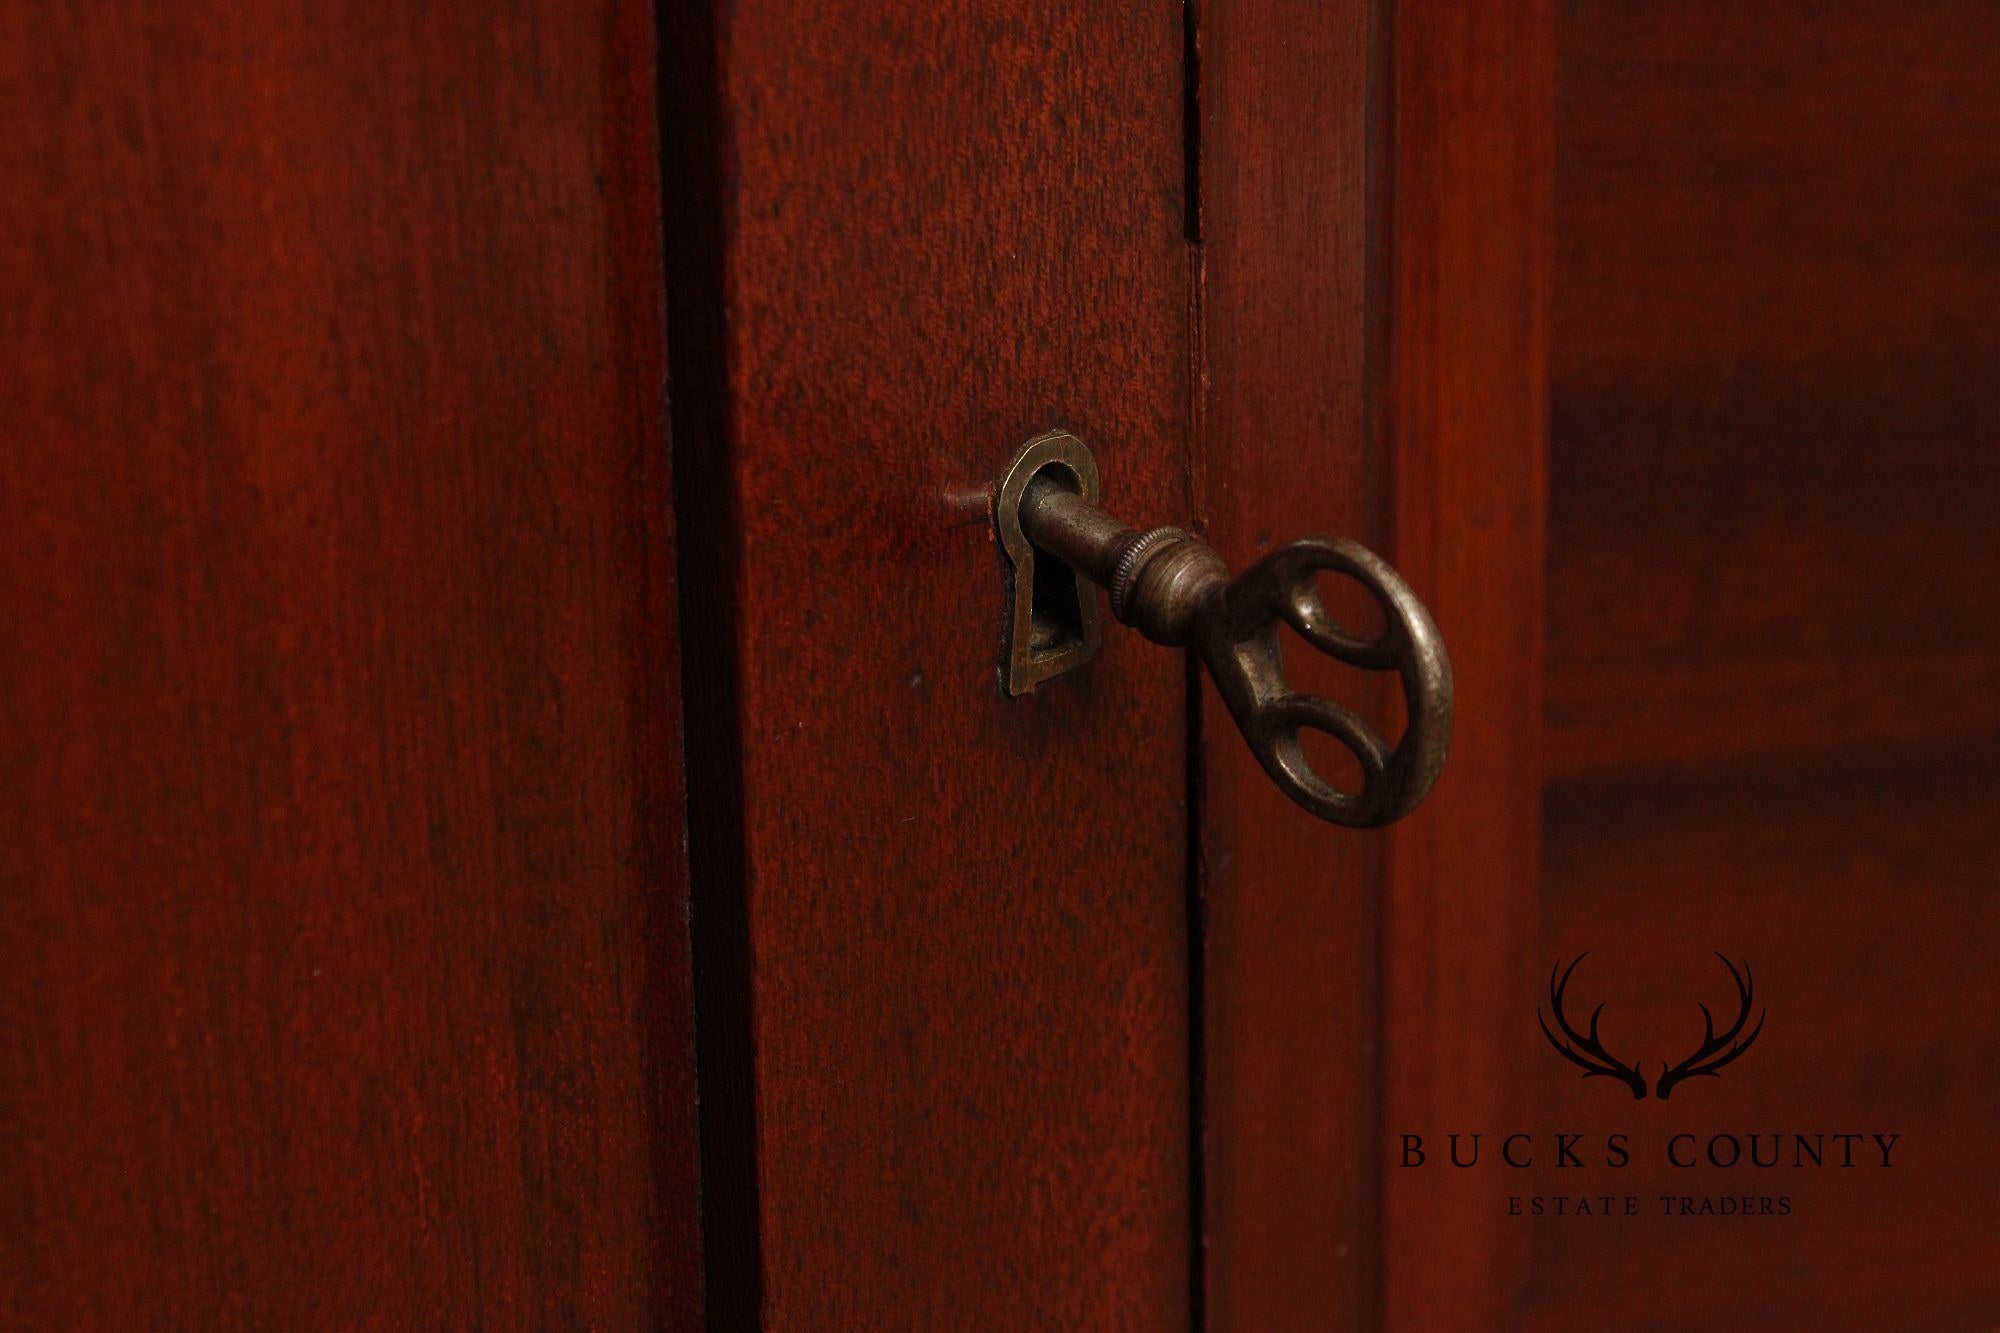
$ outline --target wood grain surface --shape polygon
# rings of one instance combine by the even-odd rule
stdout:
[[[1202,963],[1205,1304],[1209,1328],[1363,1327],[1374,1321],[1377,1186],[1380,835],[1334,828],[1298,809],[1265,775],[1206,679],[1200,690]],[[1194,460],[1204,534],[1238,570],[1272,547],[1313,532],[1355,537],[1380,548],[1390,529],[1387,461],[1373,428],[1369,209],[1373,7],[1358,0],[1304,11],[1259,0],[1199,6],[1201,426]],[[1292,685],[1348,701],[1368,716],[1385,716],[1382,681],[1328,662],[1296,642],[1285,645]]]
[[[1708,780],[1560,787],[1549,798],[1545,949],[1552,958],[1593,951],[1575,979],[1580,999],[1605,1003],[1604,1029],[1619,1054],[1648,1061],[1647,1075],[1693,1051],[1703,1035],[1701,1001],[1725,1024],[1737,1013],[1731,982],[1711,948],[1751,964],[1764,1027],[1755,1044],[1717,1079],[1698,1079],[1640,1103],[1606,1079],[1586,1081],[1545,1050],[1539,1124],[1585,1135],[1586,1144],[1623,1131],[1634,1145],[1626,1170],[1554,1169],[1551,1151],[1517,1182],[1485,1182],[1488,1194],[1614,1192],[1639,1198],[1637,1217],[1542,1217],[1535,1231],[1528,1327],[1987,1328],[2000,1308],[2000,1249],[1989,1216],[2000,1174],[2000,1084],[1992,1075],[2000,1034],[1993,961],[2000,938],[2000,765],[1909,764],[1727,773]],[[1789,1145],[1776,1168],[1719,1169],[1698,1155],[1712,1136],[1791,1135],[1899,1134],[1887,1171],[1869,1142],[1852,1167],[1801,1168]],[[1785,1199],[1785,1216],[1665,1216],[1660,1197]],[[1683,1146],[1685,1169],[1666,1159],[1667,1139],[1693,1133]]]
[[[1551,1217],[1536,1224],[1532,1325],[1988,1328],[2000,1314],[1995,1145],[2000,870],[1992,846],[2000,820],[2000,600],[2000,395],[1995,392],[2000,286],[2000,16],[1988,4],[1928,3],[1565,6],[1550,507],[1546,961],[1589,948],[1608,1027],[1635,1052],[1691,1048],[1702,1032],[1696,1002],[1732,999],[1712,949],[1752,961],[1769,1018],[1757,1045],[1718,1080],[1687,1084],[1666,1103],[1610,1100],[1553,1059],[1541,1065],[1543,1116],[1582,1131],[1620,1121],[1645,1132],[1901,1132],[1898,1165],[1887,1172],[1678,1171],[1647,1160],[1628,1183],[1649,1211],[1618,1232]],[[1793,1215],[1738,1225],[1657,1216],[1653,1194],[1791,1195]]]
[[[1202,804],[1206,1307],[1213,1328],[1485,1327],[1510,1315],[1527,1240],[1459,1195],[1392,1191],[1383,1171],[1392,1126],[1515,1114],[1528,1097],[1522,1039],[1506,1008],[1530,971],[1535,918],[1548,230],[1553,14],[1546,6],[1488,3],[1297,8],[1249,1],[1201,7],[1199,65],[1205,393],[1197,459],[1207,534],[1236,563],[1309,530],[1352,534],[1388,553],[1437,616],[1458,673],[1459,717],[1445,777],[1425,808],[1388,836],[1316,826],[1269,786],[1221,708],[1205,696]],[[1287,665],[1299,682],[1395,722],[1392,692],[1295,651]]]
[[[1394,105],[1386,414],[1394,478],[1395,561],[1429,603],[1452,656],[1458,695],[1452,748],[1444,775],[1425,808],[1390,832],[1384,942],[1383,1133],[1375,1148],[1387,1161],[1396,1135],[1517,1122],[1530,1105],[1533,1032],[1520,1005],[1533,991],[1537,895],[1548,345],[1555,10],[1549,0],[1455,0],[1398,5],[1394,33]],[[1383,1319],[1390,1329],[1506,1328],[1517,1315],[1528,1238],[1484,1197],[1391,1171],[1382,1209]]]
[[[2000,542],[1993,539],[2000,508],[2000,396],[1992,388],[2000,341],[2000,215],[1993,180],[2000,163],[2000,73],[1986,56],[2000,36],[2000,13],[1973,0],[1706,8],[1700,21],[1576,4],[1566,28],[1553,539],[1563,557],[1551,565],[1550,764],[1555,778],[1586,780],[1669,768],[1692,777],[1719,765],[1823,763],[1990,746],[2000,734],[2000,694],[1988,687],[2000,654]]]
[[[0,86],[0,183],[12,210],[0,237],[0,606],[0,1323],[12,1328],[687,1327],[699,1320],[692,1097],[663,382],[651,8],[640,4],[187,3],[159,9],[97,3],[10,7],[0,24],[14,67]]]
[[[700,938],[706,1167],[730,1196],[710,1212],[709,1271],[719,1327],[1172,1327],[1188,1321],[1191,1242],[1185,688],[1182,659],[1115,627],[1094,665],[1017,700],[1002,695],[997,670],[1006,599],[987,492],[1019,444],[1049,427],[1067,427],[1095,448],[1108,507],[1141,523],[1185,519],[1189,325],[1182,209],[1182,16],[1178,5],[749,3],[667,31],[668,157],[690,173],[669,225],[674,412],[686,577],[697,934]]]

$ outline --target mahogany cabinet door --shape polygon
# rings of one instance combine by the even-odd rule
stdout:
[[[679,14],[664,35],[671,375],[678,478],[710,1315],[729,1327],[1352,1327],[1505,1296],[1522,1230],[1464,1213],[1396,1212],[1384,1192],[1380,1130],[1391,1108],[1504,1107],[1526,1086],[1500,1006],[1532,970],[1550,25],[1545,7],[1477,0],[1392,10],[1366,3],[929,4],[752,0]],[[1394,838],[1318,825],[1269,784],[1212,692],[1183,660],[1114,625],[1096,662],[1018,699],[998,688],[1004,582],[990,514],[993,484],[1019,444],[1059,427],[1095,449],[1107,507],[1132,522],[1199,528],[1235,563],[1316,530],[1359,537],[1401,557],[1459,648],[1466,721],[1445,790]],[[1388,714],[1387,692],[1335,674],[1301,680]],[[1395,1260],[1450,1243],[1466,1260],[1454,1278]]]
[[[1534,554],[1537,320],[1539,23],[1491,0],[1396,15],[1375,6],[796,3],[641,5],[192,4],[150,15],[94,2],[0,19],[15,51],[47,52],[0,88],[14,136],[0,166],[22,220],[0,243],[9,446],[0,458],[0,735],[7,785],[0,993],[0,1322],[23,1326],[1278,1327],[1368,1324],[1396,1305],[1394,1224],[1369,1144],[1391,1097],[1436,1095],[1433,1076],[1486,1034],[1383,1003],[1449,976],[1477,1003],[1500,973],[1467,959],[1382,948],[1390,924],[1439,912],[1453,868],[1480,865],[1502,930],[1533,831],[1507,807],[1534,629],[1493,597]],[[1090,442],[1116,513],[1203,530],[1233,562],[1309,530],[1358,536],[1402,557],[1469,660],[1456,783],[1397,841],[1318,826],[1267,783],[1184,658],[1118,631],[1089,669],[1020,699],[998,688],[1004,578],[990,517],[991,483],[1019,443],[1054,426]],[[1468,54],[1498,40],[1523,56],[1497,84],[1458,78]],[[1473,128],[1524,110],[1527,129],[1497,156]],[[1386,1025],[1429,1060],[1382,1066]],[[1499,523],[1458,524],[1458,504],[1498,508]]]
[[[165,7],[91,2],[5,9],[0,247],[0,619],[0,1325],[17,1329],[689,1326],[701,1312],[664,371],[652,6],[632,0],[426,4],[182,1]]]
[[[0,87],[0,176],[19,218],[0,238],[0,604],[0,1324],[28,1327],[1350,1328],[1985,1325],[1996,1316],[1994,1080],[1996,524],[1993,20],[1974,2],[1670,7],[1542,0],[703,2],[486,5],[185,4],[155,13],[89,2],[0,18],[22,63]],[[1234,566],[1307,531],[1356,536],[1390,556],[1433,610],[1458,667],[1456,745],[1430,803],[1387,834],[1319,826],[1270,786],[1197,669],[1116,626],[1091,667],[1014,699],[998,683],[1005,578],[990,515],[994,479],[1023,440],[1055,427],[1088,441],[1121,517],[1196,529]],[[1767,1024],[1737,1065],[1662,1095],[1695,1014],[1734,1001],[1711,955],[1752,962]],[[1772,1175],[1672,1152],[1755,1136],[1895,1135],[1899,1165]],[[1587,952],[1607,1038],[1647,1096],[1552,1049],[1548,966]],[[1300,659],[1298,681],[1394,721],[1394,698]],[[1639,1201],[1617,1218],[1557,1209],[1580,1192]],[[1675,1212],[1680,1198],[1759,1200],[1755,1216]],[[1484,1138],[1485,1161],[1456,1167],[1450,1135]]]
[[[1021,443],[1056,426],[1088,440],[1121,512],[1187,514],[1191,319],[1185,209],[1183,12],[1172,0],[1119,4],[746,0],[682,9],[665,31],[671,375],[679,496],[710,1317],[723,1328],[1179,1327],[1190,1317],[1192,1234],[1186,678],[1182,659],[1128,634],[1111,637],[1091,668],[1018,699],[999,688],[1005,580],[990,510],[992,484]]]

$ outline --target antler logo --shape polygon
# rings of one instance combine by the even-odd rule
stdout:
[[[1585,1070],[1584,1077],[1612,1077],[1623,1083],[1638,1101],[1646,1096],[1647,1082],[1636,1064],[1629,1066],[1608,1051],[1599,1038],[1599,1020],[1606,1005],[1599,1003],[1590,1015],[1587,1034],[1578,1032],[1565,1014],[1564,1003],[1569,981],[1586,952],[1564,968],[1559,959],[1551,973],[1549,999],[1560,1038],[1538,1006],[1538,1020],[1547,1040],[1567,1060]],[[1718,951],[1717,956],[1730,973],[1737,990],[1740,1011],[1730,1028],[1718,1035],[1712,1013],[1706,1004],[1697,1002],[1704,1019],[1704,1037],[1698,1049],[1673,1067],[1661,1061],[1661,1073],[1654,1085],[1655,1094],[1664,1101],[1681,1082],[1694,1077],[1719,1077],[1719,1071],[1746,1051],[1761,1032],[1767,1009],[1746,1036],[1742,1034],[1753,1005],[1753,981],[1747,961],[1741,971]]]
[[[1584,953],[1563,970],[1559,961],[1551,971],[1550,999],[1557,1023],[1567,1040],[1561,1040],[1552,1031],[1538,1006],[1538,1020],[1547,1039],[1568,1060],[1585,1070],[1585,1079],[1601,1076],[1617,1078],[1631,1090],[1635,1101],[1646,1096],[1646,1082],[1636,1066],[1628,1066],[1611,1055],[1602,1045],[1598,1035],[1600,1017],[1605,1006],[1601,1001],[1590,1016],[1588,1036],[1578,1033],[1569,1022],[1564,1011],[1564,998],[1571,975],[1588,953]]]

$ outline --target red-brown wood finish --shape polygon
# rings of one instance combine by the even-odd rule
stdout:
[[[12,207],[0,244],[0,421],[0,831],[0,1322],[12,1328],[689,1326],[698,1320],[692,1072],[681,856],[651,13],[642,3],[224,4],[194,0],[158,10],[100,3],[10,8],[0,27],[15,66],[0,88],[0,183]]]
[[[1433,608],[1455,660],[1460,706],[1451,761],[1430,803],[1390,837],[1318,827],[1273,791],[1217,706],[1205,710],[1202,803],[1206,1308],[1214,1328],[1483,1326],[1512,1310],[1527,1238],[1457,1191],[1384,1193],[1388,1141],[1395,1126],[1516,1114],[1526,1099],[1525,1044],[1511,1011],[1531,967],[1535,913],[1548,208],[1553,14],[1544,4],[1335,5],[1312,12],[1245,1],[1203,5],[1198,33],[1204,406],[1196,458],[1207,535],[1235,562],[1308,530],[1337,530],[1380,546]],[[1390,694],[1293,654],[1295,673],[1382,716]]]
[[[1844,762],[1856,755],[1981,748],[2000,732],[2000,695],[1990,687],[2000,623],[2000,544],[1994,537],[1997,398],[1989,391],[2000,326],[1989,316],[2000,282],[1991,178],[2000,162],[2000,72],[1987,57],[2000,16],[1976,1],[1708,6],[1697,20],[1573,4],[1565,30],[1561,306],[1555,460],[1560,469],[1551,588],[1563,613],[1551,624],[1550,765],[1553,779],[1585,782],[1637,770],[1691,775],[1750,762]]]
[[[1211,686],[1201,688],[1200,892],[1202,896],[1204,1298],[1210,1328],[1358,1327],[1373,1320],[1377,1159],[1377,943],[1382,862],[1380,836],[1328,826],[1295,807],[1261,770]],[[1363,0],[1306,10],[1262,0],[1211,0],[1198,10],[1200,427],[1194,458],[1203,533],[1236,569],[1276,545],[1316,531],[1352,536],[1379,547],[1390,529],[1383,454],[1371,429],[1369,393],[1369,105],[1374,19]],[[1293,643],[1286,665],[1295,683],[1381,715],[1382,690]]]
[[[1563,29],[1549,571],[1547,871],[1542,964],[1591,948],[1590,985],[1611,1033],[1635,1054],[1691,1048],[1702,1032],[1695,1001],[1734,1004],[1714,949],[1751,961],[1769,1018],[1756,1047],[1722,1075],[1640,1103],[1541,1054],[1542,1120],[1584,1133],[1623,1128],[1652,1144],[1672,1133],[1900,1132],[1891,1171],[1673,1170],[1652,1153],[1588,1181],[1641,1195],[1646,1215],[1611,1227],[1549,1217],[1537,1224],[1530,1322],[1539,1327],[1989,1327],[2000,1314],[2000,1249],[1991,1209],[2000,1181],[1996,952],[2000,954],[2000,718],[1993,683],[2000,678],[2000,393],[2000,195],[2000,12],[1971,0],[1911,4],[1567,4]],[[1727,1221],[1659,1217],[1657,1195],[1790,1196],[1791,1216]],[[1563,1172],[1540,1171],[1524,1189],[1561,1190]]]
[[[1710,947],[1751,963],[1765,1028],[1750,1050],[1716,1079],[1684,1082],[1667,1101],[1636,1101],[1607,1079],[1585,1081],[1546,1051],[1540,1124],[1584,1135],[1586,1169],[1536,1170],[1491,1191],[1636,1194],[1641,1212],[1631,1219],[1544,1218],[1537,1222],[1528,1326],[1564,1330],[1588,1321],[1644,1328],[1985,1328],[2000,1304],[1991,1210],[2000,1164],[1991,1136],[2000,1107],[1991,1071],[2000,1043],[2000,1007],[1993,1003],[1992,961],[2000,930],[2000,853],[1993,838],[2000,788],[1993,765],[1915,763],[1723,774],[1706,781],[1556,787],[1548,800],[1546,948],[1552,957],[1593,950],[1574,983],[1591,1005],[1605,1002],[1605,1032],[1626,1057],[1681,1058],[1702,1038],[1701,1000],[1726,1024],[1737,1011],[1730,979]],[[1786,1138],[1778,1169],[1680,1169],[1664,1160],[1669,1136],[1695,1134],[1678,1151],[1699,1155],[1712,1134]],[[1870,1139],[1856,1146],[1855,1168],[1795,1169],[1792,1134],[1900,1134],[1886,1172]],[[1790,1215],[1716,1218],[1661,1216],[1660,1196],[1785,1198]],[[1631,1135],[1633,1159],[1624,1171],[1600,1170],[1602,1140],[1612,1131]]]
[[[704,1060],[705,1156],[725,1197],[711,1213],[712,1316],[727,1328],[928,1327],[1168,1327],[1186,1323],[1191,1280],[1184,660],[1114,626],[1096,662],[1021,699],[1002,695],[997,670],[1006,599],[987,492],[1019,443],[1050,427],[1070,428],[1097,451],[1107,506],[1139,523],[1185,519],[1189,320],[1182,208],[1182,18],[1179,5],[748,3],[669,32],[669,144],[696,173],[671,225],[673,388],[685,538],[698,935],[703,962]]]
[[[1398,1135],[1514,1123],[1528,1110],[1533,1033],[1520,1006],[1533,989],[1537,885],[1549,280],[1555,14],[1551,0],[1444,0],[1395,8],[1386,411],[1394,492],[1395,562],[1428,601],[1452,654],[1458,698],[1452,748],[1445,775],[1424,810],[1390,832],[1384,942],[1383,1133],[1374,1148],[1387,1162]],[[1418,1182],[1392,1169],[1382,1211],[1384,1325],[1396,1329],[1501,1328],[1515,1317],[1527,1248],[1527,1232],[1460,1181],[1433,1175]]]

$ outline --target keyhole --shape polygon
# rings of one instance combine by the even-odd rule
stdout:
[[[1083,642],[1083,628],[1077,575],[1060,561],[1044,553],[1039,553],[1033,563],[1033,583],[1030,608],[1030,642],[1032,651],[1038,654],[1062,650]],[[1029,488],[1045,483],[1052,483],[1073,494],[1081,494],[1075,475],[1068,468],[1057,463],[1039,469],[1029,484]]]
[[[1059,561],[1046,555],[1038,555],[1033,564],[1033,587],[1031,595],[1031,648],[1037,653],[1055,651],[1082,643],[1082,617],[1076,575]]]

